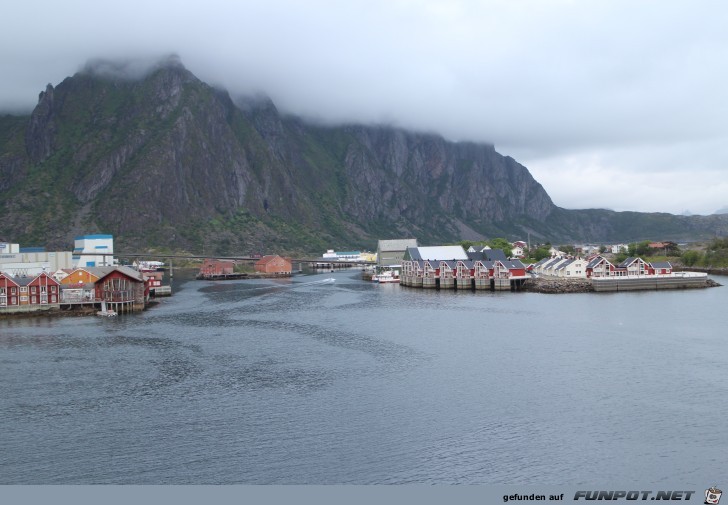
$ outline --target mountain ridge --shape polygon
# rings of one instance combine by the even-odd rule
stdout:
[[[316,125],[294,116],[281,114],[271,100],[265,96],[232,98],[226,91],[209,86],[175,60],[154,67],[140,78],[128,79],[87,68],[40,93],[38,104],[29,116],[0,116],[0,208],[5,216],[0,225],[0,240],[39,243],[65,249],[77,234],[98,232],[113,233],[121,247],[134,249],[152,247],[227,254],[276,250],[316,252],[324,248],[373,248],[379,238],[414,236],[426,244],[500,236],[517,239],[529,233],[538,241],[629,241],[649,237],[680,240],[701,238],[728,233],[728,216],[677,216],[659,213],[620,213],[600,209],[568,210],[557,207],[540,184],[513,158],[500,155],[490,143],[450,142],[437,134],[412,132],[393,127],[350,124],[335,126]]]

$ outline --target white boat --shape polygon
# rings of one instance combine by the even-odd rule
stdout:
[[[400,281],[399,273],[396,271],[385,271],[381,273],[372,277],[372,282],[387,283],[399,283]]]
[[[101,310],[97,312],[98,317],[99,316],[106,317],[110,317],[117,316],[117,312],[113,310],[109,309],[107,309],[106,302],[102,300],[101,305]]]

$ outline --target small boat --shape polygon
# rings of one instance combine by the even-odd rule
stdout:
[[[97,312],[97,316],[108,317],[110,317],[117,316],[117,312],[113,310],[109,309],[107,309],[106,302],[102,300],[101,305],[101,310]]]
[[[386,271],[372,277],[372,281],[382,283],[399,283],[400,281],[399,273],[395,271],[395,272],[390,271]]]

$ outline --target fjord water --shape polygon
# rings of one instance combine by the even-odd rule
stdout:
[[[683,291],[550,295],[522,293],[436,292],[363,282],[356,270],[278,280],[209,282],[178,279],[174,297],[143,313],[113,317],[0,320],[0,434],[0,484],[176,483],[221,484],[371,484],[375,483],[564,484],[634,483],[643,486],[676,483],[704,486],[725,481],[728,464],[728,348],[725,329],[728,287]],[[725,285],[728,278],[712,277]],[[333,276],[335,283],[319,282]]]

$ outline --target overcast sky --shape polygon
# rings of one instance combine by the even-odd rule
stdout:
[[[45,1],[4,0],[0,34],[0,110],[30,110],[47,83],[57,84],[93,58],[153,58],[176,52],[188,69],[207,82],[227,88],[233,95],[263,90],[281,110],[327,122],[353,121],[386,124],[440,133],[448,139],[493,143],[498,151],[524,164],[560,207],[710,214],[728,204],[728,4],[718,1],[522,0],[484,1],[337,0],[183,1]]]

